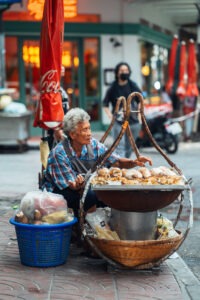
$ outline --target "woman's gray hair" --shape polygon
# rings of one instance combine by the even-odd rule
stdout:
[[[88,113],[84,110],[80,108],[72,108],[65,114],[64,118],[64,122],[63,129],[64,133],[68,135],[69,133],[75,131],[77,126],[80,122],[85,122],[90,120],[90,117]]]

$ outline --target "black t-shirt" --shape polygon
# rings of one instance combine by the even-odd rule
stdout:
[[[134,81],[129,80],[127,84],[125,85],[119,85],[117,81],[115,81],[107,91],[107,92],[103,101],[103,106],[108,108],[110,103],[112,107],[112,113],[114,113],[117,101],[117,99],[121,96],[123,96],[127,99],[130,93],[137,92],[142,93],[140,89]],[[137,110],[139,101],[136,97],[135,99],[136,101],[133,100],[131,103],[132,107],[131,110]],[[136,113],[132,113],[130,119],[131,122],[133,123],[137,123],[138,121],[137,115]]]

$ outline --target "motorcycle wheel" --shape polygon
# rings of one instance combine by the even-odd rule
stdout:
[[[176,153],[178,149],[178,136],[176,136],[172,134],[168,133],[165,137],[165,148],[167,152],[167,153],[172,154]]]

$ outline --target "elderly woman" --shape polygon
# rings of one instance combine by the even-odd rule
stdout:
[[[47,191],[59,194],[62,194],[67,201],[69,207],[73,209],[76,216],[78,215],[79,203],[81,196],[81,191],[85,184],[84,175],[94,165],[97,160],[107,149],[104,144],[93,138],[92,135],[90,125],[90,117],[87,112],[79,108],[73,108],[67,112],[64,118],[64,123],[63,130],[66,137],[62,142],[58,143],[56,147],[52,149],[49,155],[48,162],[44,178],[44,187]],[[131,168],[137,166],[143,166],[147,162],[151,163],[151,159],[141,156],[140,159],[133,160],[125,158],[121,158],[113,152],[108,159],[106,163],[107,167],[114,166],[121,168]],[[104,206],[103,203],[98,200],[95,194],[92,190],[89,190],[85,198],[84,209],[87,212],[91,212],[100,206]]]

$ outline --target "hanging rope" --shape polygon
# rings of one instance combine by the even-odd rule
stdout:
[[[115,109],[111,122],[108,128],[103,136],[100,140],[101,143],[104,143],[110,132],[116,120],[119,113],[119,109],[120,109],[122,103],[123,108],[122,113],[125,114],[126,112],[126,100],[124,96],[120,96],[122,97],[118,98]]]
[[[144,115],[144,102],[143,98],[141,94],[137,92],[135,92],[129,95],[129,101],[131,101],[133,97],[138,97],[138,98],[140,102],[140,112],[141,116],[142,124],[143,125],[146,132],[147,133],[150,140],[153,145],[158,151],[165,159],[169,164],[172,167],[177,170],[177,172],[181,175],[182,175],[182,171],[172,162],[166,154],[157,143],[153,137],[146,121],[146,119]],[[130,110],[130,105],[128,105],[128,110]],[[128,112],[129,114],[131,113],[129,112]]]

